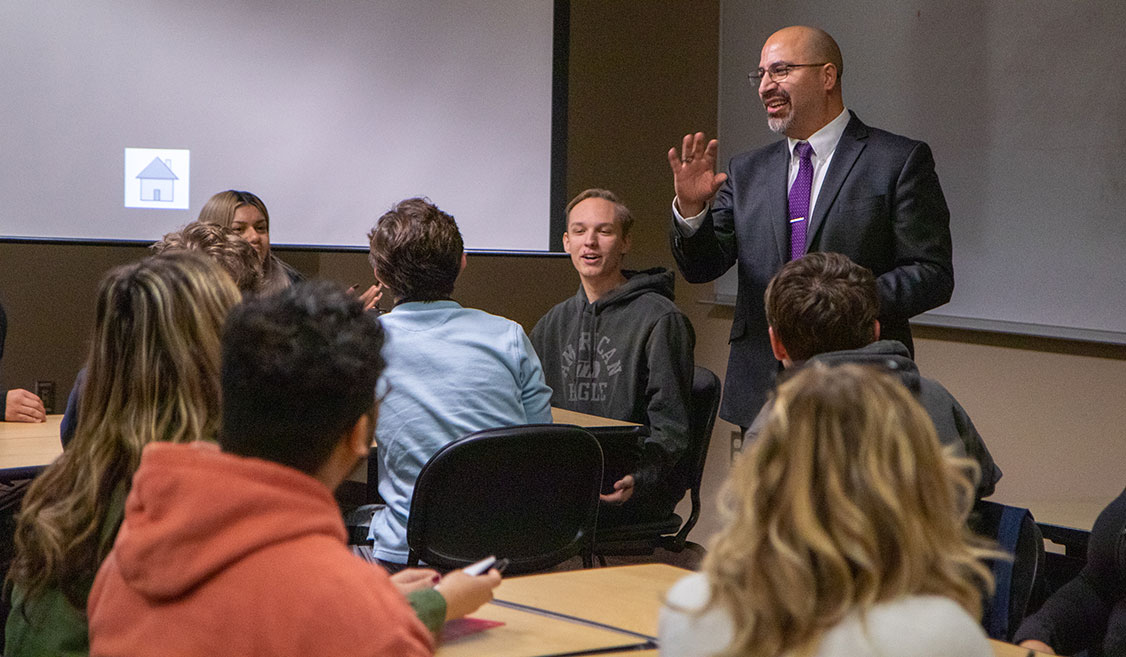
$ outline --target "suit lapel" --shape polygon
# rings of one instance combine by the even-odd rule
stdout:
[[[836,147],[828,170],[821,186],[806,237],[805,252],[809,249],[835,201],[848,175],[866,144],[869,129],[850,110],[851,118]]]
[[[772,224],[778,252],[779,262],[784,263],[789,260],[789,250],[790,230],[788,216],[788,178],[790,154],[788,148],[788,141],[784,139],[777,143],[766,164],[765,170],[771,172],[770,176],[774,181],[770,183],[766,197],[767,209],[766,216],[770,217]]]

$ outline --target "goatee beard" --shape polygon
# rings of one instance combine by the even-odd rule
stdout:
[[[788,115],[788,116],[780,118],[768,117],[768,126],[771,131],[783,135],[790,126],[792,122],[792,114]]]

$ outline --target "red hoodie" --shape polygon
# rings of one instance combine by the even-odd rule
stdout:
[[[354,557],[345,545],[345,529],[333,496],[322,483],[296,470],[271,462],[221,453],[214,445],[154,443],[146,447],[126,503],[125,518],[113,549],[98,572],[88,603],[92,656],[208,656],[219,655],[262,656],[371,655],[420,656],[433,654],[433,639],[382,570]]]

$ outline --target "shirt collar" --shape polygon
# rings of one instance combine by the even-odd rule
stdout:
[[[448,300],[428,301],[417,301],[403,302],[394,306],[390,312],[402,314],[409,313],[443,309],[458,308],[462,307],[457,301]]]
[[[835,149],[851,117],[846,107],[838,116],[809,137],[808,141],[813,148],[814,156],[821,159],[828,157]],[[793,156],[795,146],[802,141],[787,137],[789,153]]]

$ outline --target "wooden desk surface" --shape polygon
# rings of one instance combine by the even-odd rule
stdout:
[[[657,637],[658,613],[667,591],[673,584],[691,571],[663,564],[640,565],[600,568],[506,578],[495,592],[495,599],[519,604],[602,623],[651,637]]]
[[[1048,655],[1048,653],[1044,653],[1032,650],[1015,645],[990,639],[993,649],[995,657],[1034,657],[1038,655]]]
[[[571,424],[586,428],[609,427],[640,427],[641,425],[636,423],[612,419],[553,407],[551,409],[553,423]]]
[[[471,617],[504,622],[503,626],[491,628],[482,632],[439,644],[436,657],[532,657],[586,651],[615,651],[642,645],[643,641],[629,635],[489,603],[474,613]],[[628,655],[638,654],[632,651]]]
[[[1114,498],[1105,499],[1093,499],[1062,501],[1050,498],[1038,499],[1006,499],[996,500],[1001,503],[1021,507],[1028,508],[1037,522],[1058,525],[1086,531],[1090,531],[1099,514]]]
[[[46,421],[41,423],[0,422],[0,470],[44,466],[50,463],[62,453],[60,438],[60,426],[62,414],[48,415]]]

